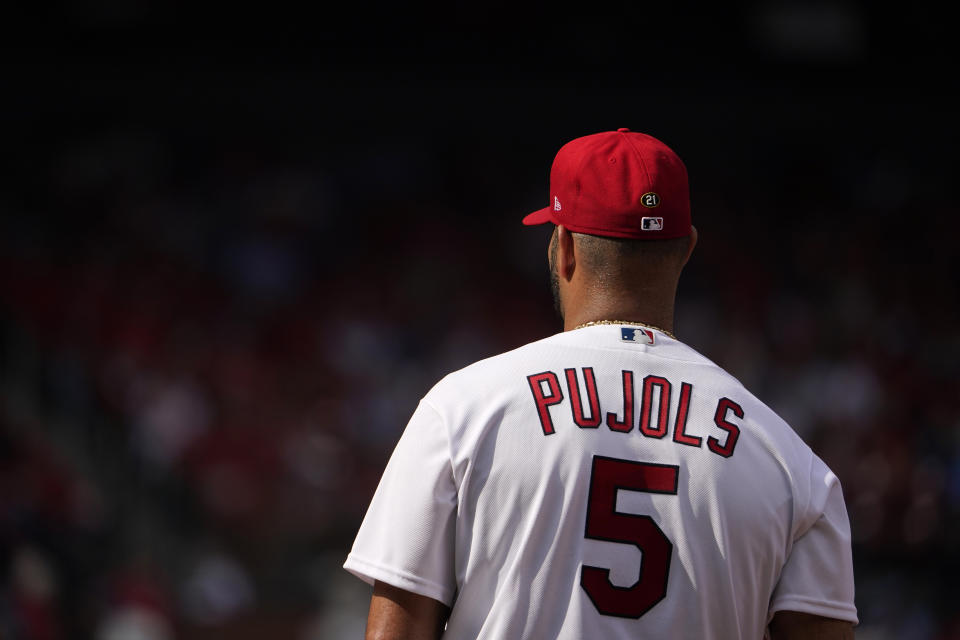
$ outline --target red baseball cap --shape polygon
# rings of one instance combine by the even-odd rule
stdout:
[[[682,161],[670,148],[651,136],[621,128],[616,131],[599,133],[574,139],[560,148],[553,162],[550,181],[551,205],[526,216],[522,221],[526,226],[548,223],[561,224],[572,231],[593,235],[637,239],[666,239],[686,236],[691,233],[691,222],[687,171]]]

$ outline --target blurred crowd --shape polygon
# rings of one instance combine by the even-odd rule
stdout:
[[[5,211],[0,256],[0,637],[36,640],[290,637],[302,640],[361,637],[369,591],[339,568],[389,454],[418,399],[447,371],[560,330],[547,292],[546,234],[518,225],[531,189],[545,198],[548,157],[543,157],[543,183],[502,188],[503,210],[471,215],[455,208],[448,192],[408,191],[419,175],[444,175],[442,161],[427,148],[372,146],[354,152],[366,172],[380,172],[377,193],[343,192],[361,176],[334,174],[307,161],[274,163],[252,154],[209,155],[203,165],[157,138],[105,131],[54,148],[38,179],[44,191],[21,200],[15,187],[0,195]],[[861,639],[943,639],[960,637],[960,614],[952,575],[960,565],[960,344],[957,251],[940,249],[957,230],[956,210],[938,200],[872,198],[872,190],[915,179],[902,172],[860,176],[860,193],[809,209],[809,200],[791,200],[772,182],[735,203],[694,185],[694,216],[702,241],[681,285],[676,330],[681,338],[729,370],[789,421],[841,477],[853,525]],[[889,233],[903,219],[923,219],[907,233]],[[185,178],[170,168],[182,163],[194,167]]]

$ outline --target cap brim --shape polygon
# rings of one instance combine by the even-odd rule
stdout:
[[[552,207],[546,207],[529,214],[523,218],[522,223],[529,226],[544,224],[549,222],[553,222],[552,217]]]

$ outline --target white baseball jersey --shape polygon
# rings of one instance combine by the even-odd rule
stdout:
[[[838,479],[785,422],[722,369],[686,345],[659,332],[628,325],[599,325],[562,333],[472,365],[445,377],[423,398],[392,455],[344,568],[368,582],[380,581],[441,601],[452,608],[444,639],[580,639],[589,638],[760,639],[775,611],[788,609],[857,623],[848,517]]]

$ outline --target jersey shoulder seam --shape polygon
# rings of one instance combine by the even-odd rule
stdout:
[[[428,398],[428,396],[424,396],[420,402],[432,411],[436,415],[442,426],[444,437],[446,442],[447,460],[449,471],[459,497],[460,486],[456,475],[453,461],[454,459],[450,429],[444,416],[439,410]]]

